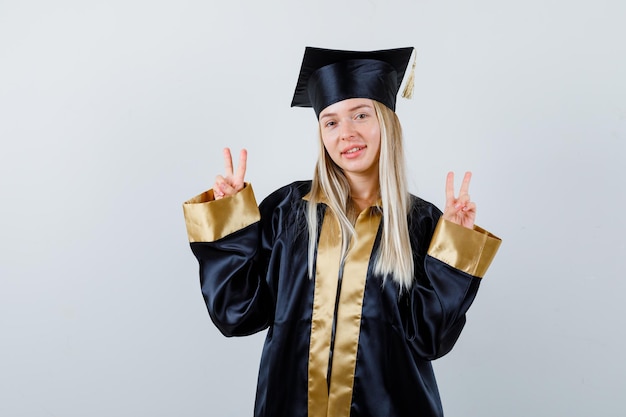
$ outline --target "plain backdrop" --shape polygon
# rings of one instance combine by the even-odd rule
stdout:
[[[212,185],[215,176],[223,171],[222,147],[249,149],[248,174],[259,200],[284,183],[310,178],[317,152],[316,120],[312,109],[289,108],[305,46],[365,50],[415,46],[417,53],[415,98],[398,100],[397,111],[404,126],[412,192],[442,207],[446,171],[474,171],[470,192],[478,207],[478,224],[503,238],[503,244],[468,315],[468,323],[454,351],[434,364],[447,417],[626,416],[625,272],[626,42],[626,2],[621,0],[435,1],[269,1],[130,0],[84,1],[0,0],[0,415],[10,417],[251,416],[263,335],[230,339],[221,336],[210,321],[200,293],[197,264],[188,247],[181,203]]]

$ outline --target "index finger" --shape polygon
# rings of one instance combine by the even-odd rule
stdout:
[[[469,194],[469,184],[471,179],[472,173],[468,171],[469,172],[466,172],[461,186],[459,195],[468,194]]]
[[[237,171],[236,178],[238,178],[243,184],[243,181],[245,177],[246,168],[247,164],[247,150],[243,148],[240,152],[240,156]]]
[[[229,148],[224,148],[223,152],[225,167],[225,177],[228,177],[233,175],[233,168],[231,152]]]
[[[454,195],[454,174],[451,170],[447,175],[446,182],[446,202],[450,202],[450,201],[454,200],[455,196]]]

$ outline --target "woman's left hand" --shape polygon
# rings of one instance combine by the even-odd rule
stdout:
[[[471,172],[466,172],[462,183],[458,197],[455,197],[454,188],[454,172],[449,172],[447,176],[446,185],[446,200],[445,209],[443,215],[443,219],[450,221],[468,228],[473,228],[476,215],[476,204],[470,201],[470,197],[468,192],[471,176]]]

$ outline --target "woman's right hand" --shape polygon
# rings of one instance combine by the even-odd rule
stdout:
[[[244,188],[244,179],[246,170],[247,154],[246,150],[242,149],[240,153],[239,163],[236,172],[234,172],[233,167],[231,152],[229,148],[225,148],[223,151],[225,166],[225,176],[217,175],[213,188],[214,198],[217,200],[225,197],[232,196]]]

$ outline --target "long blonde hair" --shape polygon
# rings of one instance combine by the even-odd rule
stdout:
[[[382,203],[382,231],[381,242],[375,258],[374,272],[384,277],[390,276],[399,285],[400,291],[411,287],[413,279],[414,267],[408,227],[408,215],[410,208],[410,196],[408,191],[403,147],[402,130],[398,117],[392,110],[380,103],[373,101],[381,132],[381,145],[379,161],[379,173],[380,195]],[[309,276],[313,275],[316,244],[318,237],[318,220],[317,205],[321,200],[321,196],[325,196],[330,210],[334,213],[339,222],[342,239],[342,261],[348,253],[350,242],[356,233],[350,217],[352,206],[349,183],[343,171],[332,161],[323,144],[320,131],[320,151],[313,178],[307,213],[307,219],[309,235],[308,256],[309,262]]]

